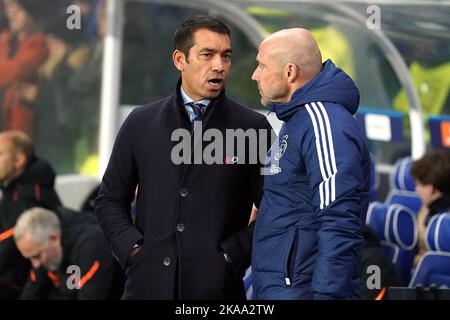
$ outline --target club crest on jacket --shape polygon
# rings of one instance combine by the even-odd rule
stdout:
[[[287,140],[288,138],[288,134],[285,134],[275,155],[274,158],[276,161],[280,160],[283,155],[285,152],[288,146]]]

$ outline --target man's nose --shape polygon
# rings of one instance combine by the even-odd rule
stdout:
[[[221,56],[220,55],[216,55],[213,60],[213,66],[212,64],[213,71],[220,72],[224,71],[224,62]]]
[[[255,81],[257,81],[258,80],[257,75],[258,68],[257,70],[256,68],[252,75],[251,79]]]

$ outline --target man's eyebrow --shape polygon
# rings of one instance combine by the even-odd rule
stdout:
[[[199,51],[202,52],[216,52],[217,50],[210,48],[204,47],[206,48],[203,48]],[[232,49],[226,49],[226,50],[222,52],[224,53],[231,53],[232,51]]]

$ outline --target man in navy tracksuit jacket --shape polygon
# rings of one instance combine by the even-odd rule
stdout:
[[[314,39],[306,29],[288,29],[277,32],[261,43],[257,59],[258,65],[252,77],[258,83],[262,104],[267,105],[284,123],[279,135],[278,146],[274,145],[268,154],[270,174],[265,176],[264,192],[255,227],[252,259],[254,295],[256,299],[360,299],[361,250],[363,241],[362,228],[367,208],[370,177],[370,159],[362,134],[353,116],[357,110],[359,102],[359,93],[353,81],[329,60],[322,64],[320,52]]]

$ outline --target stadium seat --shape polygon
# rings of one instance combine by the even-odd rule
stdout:
[[[427,287],[434,285],[441,287],[450,287],[450,214],[448,213],[434,215],[427,226],[425,239],[427,247],[430,251],[425,254],[419,263],[414,273],[410,282],[409,287],[413,288],[419,285]]]
[[[413,211],[417,215],[422,205],[422,201],[418,194],[414,192],[394,189],[390,191],[386,199],[385,203],[387,206],[395,204],[400,204],[407,207]]]
[[[395,189],[409,191],[415,192],[415,185],[414,180],[411,175],[410,172],[412,162],[410,157],[406,157],[398,160],[394,165],[393,171],[390,178],[390,183],[391,189]]]
[[[370,203],[368,209],[366,217],[366,224],[370,226],[375,232],[378,236],[384,232],[385,217],[387,210],[387,206],[383,203],[376,201]]]
[[[413,260],[416,253],[417,233],[417,226],[415,214],[408,208],[399,204],[395,204],[388,206],[380,202],[374,202],[369,205],[366,219],[366,223],[375,231],[380,240],[381,249],[392,262],[396,264],[406,285],[409,281],[410,271],[412,266]]]

